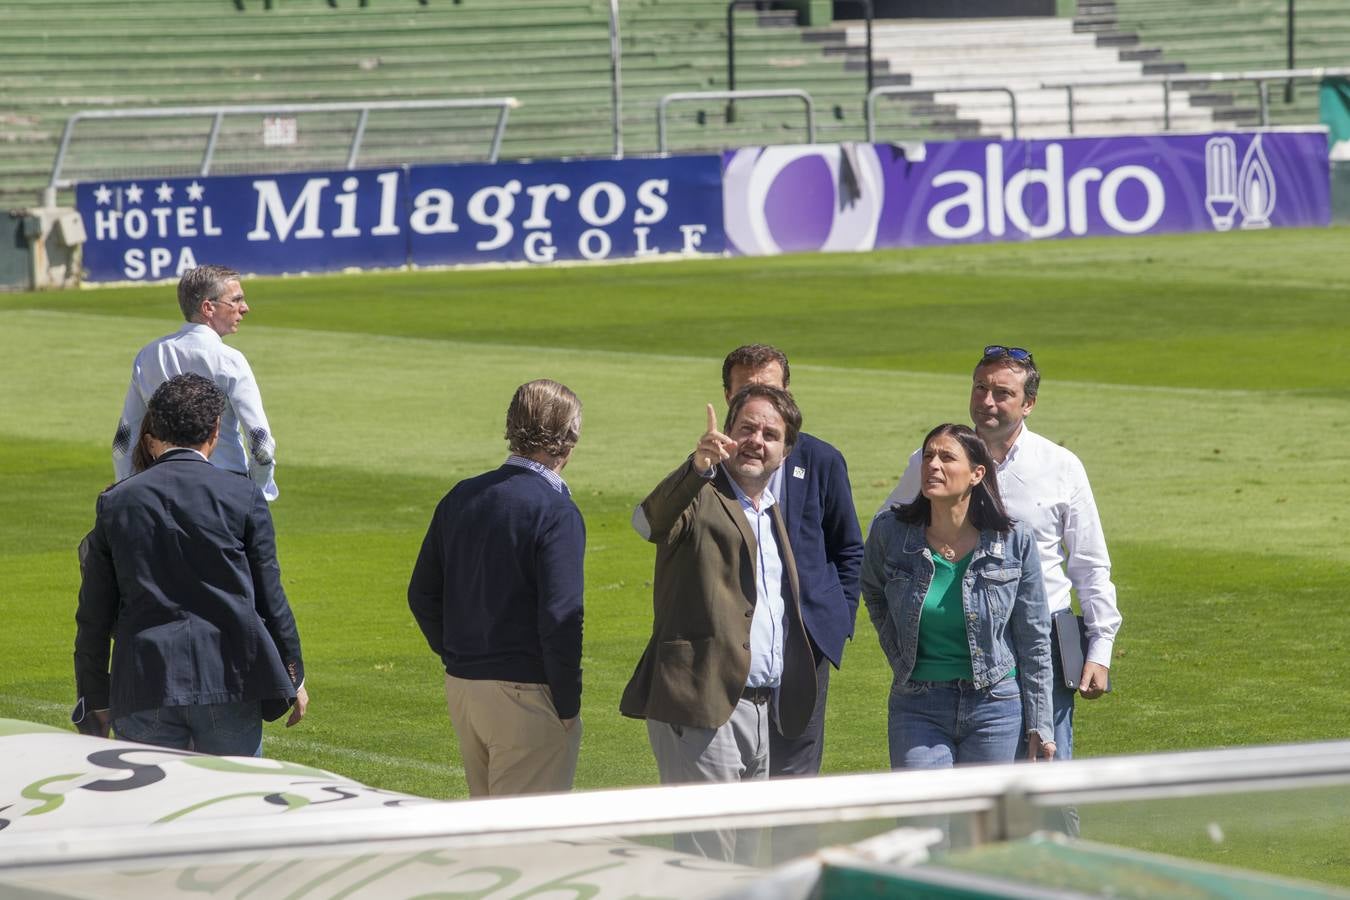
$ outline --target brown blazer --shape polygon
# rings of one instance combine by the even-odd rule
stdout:
[[[728,721],[743,691],[750,666],[750,631],[756,596],[755,539],[726,473],[719,468],[714,479],[704,479],[688,460],[664,479],[641,505],[651,529],[649,540],[657,545],[653,594],[654,619],[652,636],[623,695],[619,709],[625,716],[652,719],[676,725],[717,728]],[[787,627],[784,637],[784,670],[778,698],[780,726],[785,737],[797,736],[805,729],[816,699],[814,656],[801,617],[796,565],[777,505],[772,508],[777,545],[783,558]]]

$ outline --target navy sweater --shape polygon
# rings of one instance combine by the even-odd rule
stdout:
[[[580,710],[585,527],[577,505],[538,473],[512,464],[460,482],[439,502],[417,560],[408,589],[409,606],[432,650],[441,657],[447,673],[460,678],[548,684],[560,719],[574,718]]]

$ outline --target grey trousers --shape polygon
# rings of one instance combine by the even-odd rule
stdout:
[[[648,733],[662,784],[701,782],[735,782],[768,778],[769,767],[769,704],[740,699],[728,722],[716,729],[676,725],[649,719],[647,723]],[[675,834],[675,850],[750,865],[756,864],[760,834],[759,828]]]

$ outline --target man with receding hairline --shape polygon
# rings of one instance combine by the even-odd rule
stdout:
[[[251,368],[243,353],[223,343],[224,336],[235,333],[249,310],[237,271],[224,266],[202,265],[185,272],[177,287],[178,302],[186,324],[176,332],[149,343],[136,355],[131,380],[112,445],[115,478],[120,481],[132,474],[132,450],[149,398],[158,386],[175,375],[192,372],[212,380],[225,394],[228,402],[222,417],[221,439],[210,461],[218,467],[249,477],[262,488],[268,502],[279,496],[275,480],[275,442]]]
[[[621,698],[621,713],[645,720],[662,783],[749,781],[769,777],[771,717],[774,713],[784,733],[793,738],[805,728],[815,704],[815,665],[800,610],[797,571],[778,504],[767,486],[799,435],[801,415],[787,391],[751,383],[732,397],[722,433],[711,403],[706,408],[707,427],[693,453],[646,497],[632,519],[638,534],[655,545],[652,636]],[[676,834],[675,849],[752,865],[758,850],[758,833],[753,830]]]
[[[771,733],[770,775],[818,775],[822,764],[827,694],[831,669],[840,667],[845,643],[853,634],[860,593],[860,576],[864,547],[844,457],[835,447],[813,435],[801,433],[781,467],[775,472],[769,487],[780,505],[794,555],[800,586],[802,615],[816,661],[817,699],[811,719],[800,736],[788,737],[776,721]],[[791,380],[787,356],[778,348],[765,344],[751,344],[734,349],[723,361],[722,378],[727,401],[747,383],[763,384],[787,390]]]

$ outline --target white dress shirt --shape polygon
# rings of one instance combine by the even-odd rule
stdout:
[[[132,475],[131,453],[151,396],[162,383],[179,374],[194,373],[212,380],[225,394],[228,402],[221,418],[220,438],[210,460],[217,467],[248,476],[261,487],[268,502],[279,496],[274,479],[275,444],[252,371],[243,353],[225,344],[216,332],[204,324],[188,322],[175,333],[151,342],[137,354],[113,445],[113,459],[116,481]]]
[[[785,604],[782,592],[783,565],[774,533],[772,507],[776,501],[767,486],[761,495],[758,510],[734,480],[729,479],[756,540],[755,552],[756,602],[751,623],[751,661],[746,687],[777,687],[781,682],[783,670]]]
[[[1121,622],[1111,575],[1111,565],[1099,516],[1084,467],[1078,458],[1070,451],[1030,431],[1024,424],[1007,456],[997,469],[998,488],[1009,516],[1033,529],[1042,563],[1043,578],[1051,613],[1071,607],[1071,588],[1077,595],[1090,641],[1086,660],[1110,667],[1114,639]],[[922,451],[915,450],[896,488],[878,511],[878,515],[895,504],[909,503],[918,496],[921,479]]]

